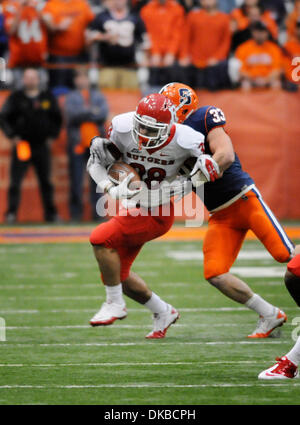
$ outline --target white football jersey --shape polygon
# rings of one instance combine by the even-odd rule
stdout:
[[[122,155],[121,160],[130,165],[137,170],[142,180],[150,187],[152,181],[156,181],[160,182],[166,180],[170,182],[175,179],[182,164],[190,157],[198,157],[204,153],[204,135],[187,126],[180,124],[174,124],[174,128],[171,129],[171,134],[167,143],[161,147],[152,149],[139,149],[132,135],[134,111],[114,116],[112,122],[110,139],[116,146]]]

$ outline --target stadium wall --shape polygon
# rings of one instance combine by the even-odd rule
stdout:
[[[214,105],[223,109],[227,119],[227,131],[233,142],[235,149],[241,160],[244,168],[254,179],[264,198],[278,218],[300,219],[300,115],[300,93],[289,93],[281,91],[261,91],[250,93],[242,93],[238,91],[225,91],[215,93],[199,92],[200,105]],[[55,199],[60,215],[65,219],[69,219],[68,208],[68,195],[69,191],[68,170],[68,160],[66,154],[66,133],[64,129],[52,147],[53,158],[52,177],[55,188]],[[31,168],[23,183],[22,199],[18,217],[21,222],[41,221],[43,216],[41,202],[34,173]],[[6,196],[9,180],[10,153],[11,149],[9,140],[1,133],[0,138],[0,222],[2,222],[6,208]],[[134,109],[140,97],[139,92],[113,91],[105,91],[110,107],[110,116]],[[85,205],[85,219],[89,220],[90,212],[87,178],[84,195]],[[9,92],[0,92],[0,107],[7,96]],[[62,108],[65,99],[60,99]]]

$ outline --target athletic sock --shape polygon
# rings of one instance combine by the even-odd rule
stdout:
[[[166,312],[168,308],[168,304],[164,301],[157,295],[153,292],[152,291],[152,295],[149,301],[148,301],[144,304],[151,312],[156,313],[161,313]]]
[[[300,362],[300,338],[299,336],[294,346],[286,355],[287,358],[296,365],[298,366]]]
[[[106,293],[106,301],[109,303],[114,303],[118,304],[123,305],[125,302],[123,298],[122,288],[122,284],[121,283],[115,286],[109,286],[105,285]]]
[[[274,315],[276,311],[276,307],[270,304],[257,294],[254,294],[245,304],[247,307],[253,310],[259,314],[261,316],[265,317],[269,316]]]

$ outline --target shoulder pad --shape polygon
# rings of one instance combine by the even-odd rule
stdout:
[[[199,143],[204,143],[204,135],[201,133],[188,126],[180,124],[175,124],[176,125],[177,141],[178,145],[183,148],[185,149],[189,149],[193,147],[195,145],[199,145]]]
[[[127,133],[131,131],[133,127],[133,120],[134,112],[127,112],[129,113],[120,114],[116,116],[112,119],[112,129],[117,132],[122,133]]]

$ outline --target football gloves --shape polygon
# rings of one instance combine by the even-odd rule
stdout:
[[[106,187],[106,192],[114,199],[131,199],[133,196],[138,194],[141,190],[142,189],[137,189],[133,190],[128,187],[132,178],[134,177],[134,173],[130,173],[120,184],[116,185],[115,186],[112,182],[110,186]]]
[[[219,178],[220,172],[219,167],[217,163],[210,155],[204,154],[198,158],[192,171],[190,174],[191,179],[194,187],[198,187],[202,184],[206,182],[213,182]]]
[[[181,199],[187,195],[192,192],[193,186],[192,182],[183,178],[180,177],[173,181],[170,186],[171,196],[174,196],[175,200],[176,203],[180,201]]]
[[[95,158],[105,167],[109,165],[115,161],[114,157],[111,154],[107,148],[107,146],[110,142],[110,140],[108,139],[103,138],[96,136],[98,137],[94,137],[91,141],[90,148],[90,155]]]

